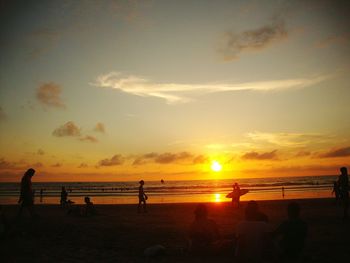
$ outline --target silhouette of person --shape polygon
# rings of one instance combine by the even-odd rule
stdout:
[[[189,248],[191,253],[201,255],[211,253],[215,251],[219,240],[220,240],[220,234],[217,225],[214,220],[208,219],[208,213],[206,205],[200,203],[196,208],[194,212],[195,216],[195,219],[191,225],[189,233],[190,241]]]
[[[338,179],[339,190],[341,198],[343,205],[343,218],[344,220],[348,219],[348,215],[349,197],[349,185],[348,172],[346,167],[341,167],[340,170],[341,173]]]
[[[258,204],[254,201],[249,201],[245,209],[245,220],[241,221],[236,227],[237,244],[236,255],[237,259],[243,262],[259,262],[263,257],[264,249],[266,246],[266,241],[268,238],[270,231],[270,226],[263,220],[258,220],[259,216]]]
[[[235,183],[233,186],[232,197],[232,206],[235,208],[239,208],[240,206],[240,188],[238,184],[239,183]]]
[[[143,185],[144,187],[144,181],[142,180],[140,181],[139,182],[140,186],[139,187],[139,191],[138,196],[139,200],[138,207],[138,213],[142,212],[141,211],[141,205],[142,203],[143,212],[145,213],[147,212],[146,205],[146,201],[148,198],[144,191]]]
[[[86,216],[96,215],[97,213],[97,212],[94,206],[89,197],[86,197],[84,198],[85,206],[83,210],[83,215]]]
[[[43,198],[43,190],[41,187],[40,192],[40,201],[42,204]]]
[[[285,195],[285,189],[282,185],[282,196],[284,199]]]
[[[337,181],[335,181],[333,182],[333,186],[332,195],[334,192],[335,198],[335,204],[337,205],[339,203],[340,199],[340,191],[339,186]]]
[[[288,204],[287,211],[288,215],[288,219],[278,226],[274,233],[275,236],[281,236],[282,238],[280,242],[281,258],[284,260],[294,260],[299,259],[301,255],[303,250],[305,241],[307,234],[307,225],[300,217],[300,207],[298,203],[294,202]]]
[[[29,168],[25,173],[21,180],[20,199],[19,197],[18,203],[21,204],[19,209],[18,216],[22,215],[23,208],[26,208],[29,212],[32,218],[33,217],[37,217],[37,215],[34,210],[34,193],[32,188],[32,184],[31,180],[35,173],[35,169]]]
[[[68,193],[66,190],[64,186],[62,186],[61,193],[61,197],[60,202],[61,206],[65,207],[67,205],[67,201]]]

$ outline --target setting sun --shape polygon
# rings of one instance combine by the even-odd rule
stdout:
[[[221,171],[222,169],[222,165],[217,161],[213,161],[211,167],[212,171],[217,172]]]

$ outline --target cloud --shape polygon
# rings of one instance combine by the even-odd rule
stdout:
[[[77,167],[80,168],[84,168],[88,167],[88,164],[84,163],[82,163]]]
[[[191,102],[195,98],[190,98],[190,96],[202,95],[204,93],[208,93],[243,91],[247,90],[252,91],[272,91],[296,88],[302,88],[315,85],[316,84],[324,81],[334,76],[335,75],[318,75],[305,78],[288,79],[240,83],[235,84],[231,83],[196,84],[166,83],[160,83],[154,82],[146,78],[130,75],[125,75],[119,72],[112,72],[98,76],[96,80],[92,85],[103,88],[111,88],[126,93],[137,96],[146,97],[151,97],[160,98],[166,101],[167,104],[173,104]]]
[[[44,155],[45,153],[42,149],[38,149],[37,154],[40,155]]]
[[[240,53],[250,51],[254,51],[261,50],[288,37],[288,33],[285,24],[284,20],[280,18],[276,18],[271,21],[271,23],[261,27],[254,29],[245,31],[238,33],[232,31],[226,32],[222,43],[219,49],[220,53],[226,61],[230,61],[238,59]]]
[[[92,143],[98,142],[97,138],[96,138],[93,136],[87,135],[79,139],[81,141],[85,141],[94,142]]]
[[[61,96],[61,87],[58,85],[54,83],[50,82],[51,83],[45,83],[38,87],[36,94],[36,97],[40,103],[41,103],[45,106],[52,107],[61,108],[65,108],[65,106],[60,96]]]
[[[112,158],[108,159],[104,159],[100,161],[99,160],[98,166],[111,166],[122,165],[124,163],[124,159],[123,156],[118,154],[119,155],[114,155]]]
[[[349,147],[345,147],[329,150],[329,151],[318,155],[318,157],[323,158],[333,158],[342,157],[346,157],[350,156],[350,145]]]
[[[62,164],[61,163],[57,163],[50,166],[52,167],[56,167],[57,168],[62,166]]]
[[[267,143],[284,147],[301,147],[305,146],[309,144],[315,145],[316,144],[326,143],[335,138],[333,136],[325,134],[311,133],[269,133],[259,132],[255,132],[251,132],[246,134],[245,136],[252,140],[256,142],[260,142]]]
[[[184,162],[196,164],[204,163],[208,161],[208,157],[204,155],[195,155],[191,153],[184,151],[183,152],[175,153],[168,152],[164,153],[157,153],[153,152],[141,155],[134,157],[134,160],[133,165],[140,165],[148,163],[168,164],[175,163],[182,163]]]
[[[105,127],[103,123],[99,122],[100,123],[97,123],[94,129],[94,131],[98,132],[105,133]]]
[[[296,157],[301,157],[310,156],[311,154],[311,152],[309,151],[302,150],[298,152],[297,153],[295,156]]]
[[[260,153],[253,151],[245,153],[241,158],[243,159],[250,160],[276,160],[277,158],[277,153],[276,155],[277,150],[272,150],[274,151],[268,152]]]
[[[80,128],[79,128],[71,121],[70,121],[62,125],[54,130],[52,134],[57,137],[61,137],[70,136],[77,137],[81,136]]]
[[[12,169],[17,168],[17,163],[13,162],[9,162],[4,159],[5,158],[0,158],[0,169]]]

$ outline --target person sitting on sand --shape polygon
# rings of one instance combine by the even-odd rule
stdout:
[[[29,212],[32,218],[33,217],[37,217],[37,215],[34,211],[34,193],[32,188],[32,184],[31,180],[35,173],[35,169],[29,168],[25,173],[21,180],[21,182],[20,197],[18,203],[21,204],[20,209],[17,216],[21,216],[23,208],[26,208]]]
[[[67,201],[68,193],[65,188],[66,187],[62,186],[61,195],[61,197],[60,202],[61,206],[65,207],[67,205]]]
[[[97,213],[97,212],[94,206],[89,197],[85,197],[84,199],[85,205],[82,211],[82,215],[85,216],[89,216],[96,215]]]
[[[237,242],[236,255],[237,259],[243,262],[258,262],[262,259],[267,240],[270,232],[270,228],[268,224],[263,220],[258,220],[257,214],[258,208],[256,201],[250,201],[247,205],[245,211],[245,220],[239,223],[236,227],[236,234]]]
[[[268,216],[260,210],[260,209],[257,202],[255,201],[249,201],[247,205],[249,205],[249,209],[251,210],[252,217],[253,217],[255,221],[259,221],[268,223],[269,221]]]
[[[200,255],[213,253],[217,250],[220,238],[220,235],[218,227],[214,220],[208,219],[208,213],[206,205],[200,203],[196,208],[194,212],[195,218],[194,222],[191,224],[189,234],[190,240],[189,249],[191,253],[198,254]]]
[[[304,245],[307,234],[307,225],[300,217],[300,206],[295,202],[293,202],[288,205],[287,210],[288,216],[288,220],[284,221],[274,232],[274,236],[281,236],[282,238],[280,243],[281,257],[282,260],[295,260],[300,258]]]
[[[143,205],[142,204],[143,209],[143,212],[146,213],[147,213],[146,205],[146,201],[148,198],[144,191],[143,185],[144,187],[144,181],[142,180],[138,183],[140,184],[139,188],[139,192],[138,196],[139,200],[138,207],[138,213],[142,212],[141,211],[141,202]]]

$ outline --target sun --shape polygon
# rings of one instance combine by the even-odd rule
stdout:
[[[217,161],[213,161],[211,167],[212,171],[217,172],[221,171],[222,169],[222,165]]]

